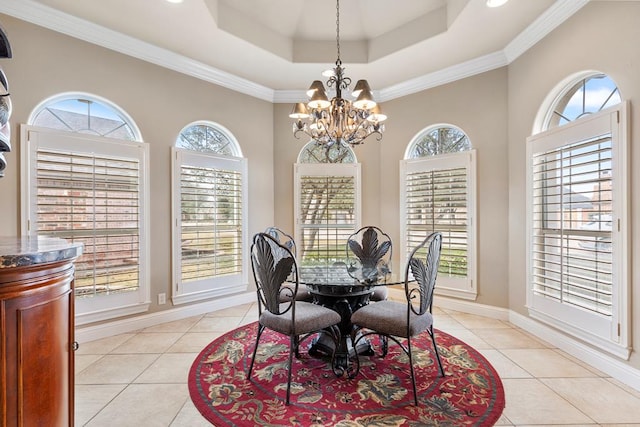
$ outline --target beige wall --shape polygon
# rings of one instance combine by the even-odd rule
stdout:
[[[221,124],[235,135],[249,164],[249,233],[261,230],[273,223],[273,113],[272,104],[90,44],[0,14],[0,21],[11,43],[14,58],[0,61],[9,82],[13,106],[11,121],[13,150],[6,155],[8,163],[4,178],[0,179],[0,192],[2,199],[0,206],[0,236],[14,236],[20,234],[19,199],[20,163],[19,124],[26,123],[31,110],[41,101],[53,95],[68,91],[81,91],[104,97],[126,110],[140,128],[144,141],[150,146],[151,206],[151,262],[152,310],[171,308],[170,304],[160,307],[155,306],[156,295],[163,292],[170,296],[171,258],[171,190],[170,149],[181,129],[194,120],[210,120]]]
[[[640,97],[640,49],[637,44],[640,39],[640,2],[592,2],[509,66],[508,86],[509,112],[509,252],[509,308],[526,316],[526,248],[525,244],[526,230],[523,226],[526,216],[525,186],[526,182],[526,139],[531,133],[535,118],[543,101],[556,85],[572,74],[587,70],[596,70],[606,73],[617,83],[623,99],[631,103],[631,138],[630,142],[631,168],[631,196],[629,202],[631,218],[631,265],[640,265],[640,219],[638,215],[640,199],[640,170],[634,166],[640,164],[640,137],[636,129],[640,122],[636,105]],[[632,318],[637,326],[640,316],[640,293],[632,289]],[[637,268],[632,271],[632,288],[640,282],[640,272]],[[635,347],[640,341],[640,329],[632,328]],[[640,368],[640,359],[634,352],[631,364]]]

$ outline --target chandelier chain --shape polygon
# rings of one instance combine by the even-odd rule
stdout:
[[[339,0],[337,0],[336,3],[336,37],[337,53],[337,57],[336,64],[339,65],[341,64],[340,53],[340,15]]]

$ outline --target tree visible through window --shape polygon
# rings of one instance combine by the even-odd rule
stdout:
[[[407,158],[420,158],[448,153],[452,153],[470,150],[471,146],[467,135],[458,128],[449,126],[435,126],[421,133],[415,140],[411,146]]]
[[[303,267],[309,266],[326,265],[345,260],[346,252],[345,243],[347,239],[359,226],[359,189],[360,169],[351,148],[336,144],[330,147],[321,146],[311,141],[301,150],[295,170],[295,182],[296,238],[300,262]]]
[[[228,132],[220,128],[204,123],[200,123],[191,125],[184,129],[180,134],[176,143],[176,147],[192,150],[198,152],[230,156],[238,156],[237,149],[233,139],[228,136]]]

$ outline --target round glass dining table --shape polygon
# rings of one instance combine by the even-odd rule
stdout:
[[[360,354],[373,354],[373,349],[368,341],[362,339],[356,350],[352,346],[350,336],[355,329],[351,321],[352,313],[369,303],[369,299],[376,286],[388,286],[404,283],[404,279],[387,271],[381,274],[380,269],[368,269],[353,265],[349,266],[343,263],[337,263],[327,266],[300,266],[299,271],[299,283],[306,286],[315,303],[333,309],[341,315],[341,322],[339,326],[341,334],[341,341],[335,351],[334,371],[343,372],[348,370],[350,356],[354,356],[355,350]],[[318,338],[313,341],[309,350],[310,355],[323,356],[330,356],[335,346],[333,341],[328,334],[320,334]]]

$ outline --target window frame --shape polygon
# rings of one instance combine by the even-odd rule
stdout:
[[[476,221],[477,212],[476,163],[476,153],[474,149],[469,150],[418,158],[400,160],[400,239],[402,246],[400,252],[400,265],[405,265],[412,248],[408,242],[407,217],[408,213],[407,208],[408,188],[405,184],[408,173],[422,172],[426,173],[432,171],[460,168],[466,168],[467,210],[467,276],[463,278],[448,277],[441,274],[438,277],[438,284],[433,292],[437,295],[453,297],[470,300],[476,300],[478,291],[477,286],[477,241],[476,234],[477,230]]]
[[[92,298],[75,298],[76,325],[81,325],[148,311],[150,304],[150,283],[149,204],[149,145],[138,141],[130,141],[79,133],[55,130],[22,124],[21,129],[21,151],[22,189],[21,206],[22,210],[21,221],[21,231],[23,235],[37,236],[37,228],[30,225],[37,223],[36,167],[37,147],[51,145],[54,149],[71,151],[75,153],[96,153],[118,157],[123,157],[123,153],[135,153],[128,158],[138,158],[140,166],[140,181],[139,200],[140,206],[139,237],[139,290],[119,294],[103,295]],[[41,138],[51,138],[52,142]]]
[[[191,149],[172,146],[171,151],[172,172],[171,176],[172,198],[172,274],[171,297],[172,304],[177,305],[199,301],[225,295],[246,291],[248,287],[249,273],[249,256],[248,217],[249,208],[248,195],[248,163],[246,158],[241,157],[241,151],[237,141],[227,129],[215,123],[207,121],[197,121],[185,126],[180,133],[192,126],[208,126],[223,134],[229,141],[231,145],[231,152],[240,154],[240,156],[219,155],[211,151],[196,151]],[[242,240],[241,259],[241,270],[240,274],[215,276],[192,281],[182,282],[182,247],[181,175],[182,166],[190,166],[239,172],[242,177],[241,192],[242,213],[241,226]],[[178,136],[176,144],[180,141]]]
[[[527,294],[527,309],[531,317],[558,328],[615,356],[628,360],[631,351],[630,330],[630,299],[631,285],[629,281],[629,206],[628,202],[630,181],[629,172],[629,164],[628,107],[626,101],[607,109],[531,136],[527,140],[527,272],[526,276]],[[587,140],[611,132],[612,156],[612,219],[614,225],[611,230],[612,240],[612,315],[608,322],[605,316],[556,302],[548,298],[535,294],[533,280],[534,221],[533,212],[533,156],[550,148],[565,146],[581,141]]]

